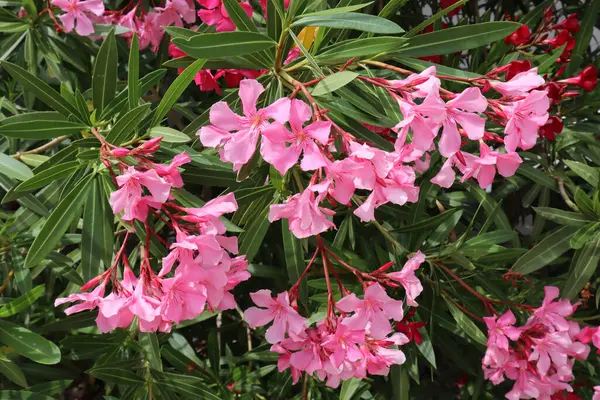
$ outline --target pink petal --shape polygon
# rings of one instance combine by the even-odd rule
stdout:
[[[450,157],[454,155],[460,148],[461,142],[461,137],[455,122],[447,119],[443,125],[443,129],[441,137],[438,145],[440,153],[445,157]]]
[[[480,89],[476,87],[472,87],[466,89],[461,93],[453,99],[448,102],[447,105],[448,107],[457,108],[470,112],[484,112],[487,107],[487,102],[486,98],[482,95]]]
[[[276,317],[272,326],[268,328],[265,334],[266,340],[270,343],[277,343],[281,341],[285,338],[286,326],[286,320],[281,317]]]
[[[303,130],[303,124],[309,120],[312,116],[312,112],[310,106],[304,102],[297,99],[293,99],[290,104],[289,121],[290,125],[294,131],[298,132]]]
[[[352,294],[347,295],[338,301],[336,304],[339,309],[345,312],[350,312],[357,311],[357,309],[361,307],[363,301],[359,299],[354,293],[350,293]]]
[[[216,127],[221,129],[225,131],[231,131],[240,130],[241,128],[239,121],[240,117],[231,110],[227,102],[219,101],[212,106],[210,110],[209,117],[211,123]]]
[[[268,310],[262,309],[255,307],[249,307],[244,313],[244,319],[248,324],[252,328],[263,326],[267,324],[274,319],[274,315]]]
[[[94,28],[91,21],[85,14],[82,13],[78,15],[75,31],[81,36],[87,36],[93,33],[94,33]]]
[[[275,301],[273,300],[271,290],[263,289],[253,293],[250,293],[250,297],[257,306],[266,308],[271,307],[276,305]]]
[[[304,128],[304,132],[310,137],[318,141],[322,144],[327,145],[329,138],[332,122],[330,121],[317,121]]]
[[[257,110],[256,106],[259,96],[264,92],[264,88],[258,81],[251,79],[247,79],[240,82],[239,95],[242,102],[243,111],[246,116],[253,116]]]
[[[290,110],[291,102],[289,98],[285,97],[279,99],[267,107],[261,110],[264,116],[267,118],[273,119],[278,122],[283,124],[289,120],[290,114]]]
[[[325,157],[321,151],[315,143],[311,141],[307,141],[305,145],[303,153],[303,158],[301,162],[301,166],[302,170],[307,171],[315,170],[322,167],[326,166],[327,162]]]

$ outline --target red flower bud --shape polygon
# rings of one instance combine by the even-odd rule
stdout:
[[[579,22],[577,18],[577,13],[572,13],[574,14],[571,14],[564,20],[554,26],[555,29],[564,29],[573,34],[577,33],[580,31],[580,27]]]
[[[527,43],[530,39],[530,31],[527,25],[521,25],[517,30],[510,35],[504,38],[505,44],[511,44],[517,46]]]
[[[597,84],[598,78],[598,72],[594,66],[586,66],[580,74],[574,77],[566,79],[559,81],[559,83],[564,83],[577,86],[581,88],[587,92],[589,92],[595,89]]]

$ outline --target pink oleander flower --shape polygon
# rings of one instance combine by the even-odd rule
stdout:
[[[557,287],[549,286],[544,287],[545,296],[541,306],[535,310],[527,325],[531,325],[540,322],[546,325],[554,326],[556,329],[563,330],[569,330],[569,325],[566,318],[572,315],[577,307],[577,305],[572,305],[568,299],[564,299],[559,301],[554,300],[559,297],[560,293],[559,289]]]
[[[295,334],[299,334],[306,328],[306,319],[299,315],[298,312],[291,307],[288,292],[282,292],[275,298],[271,298],[271,290],[261,290],[250,294],[250,295],[255,304],[263,308],[251,307],[244,312],[244,319],[248,324],[252,328],[263,326],[273,321],[273,325],[267,329],[265,337],[269,343],[276,343],[284,340],[286,332]]]
[[[69,315],[83,311],[96,309],[104,297],[105,285],[101,284],[95,288],[92,292],[72,294],[65,298],[57,298],[54,303],[55,308],[56,307],[65,303],[69,303],[77,301],[81,301],[81,303],[69,307],[64,311],[66,315]]]
[[[498,318],[496,316],[483,318],[488,330],[488,348],[492,347],[496,347],[502,350],[509,351],[509,344],[508,339],[515,341],[518,339],[522,331],[520,328],[513,327],[517,320],[510,310]]]
[[[375,184],[375,173],[369,162],[365,168],[365,163],[357,162],[350,158],[346,158],[332,162],[328,160],[325,169],[328,178],[318,184],[311,185],[312,190],[321,193],[326,192],[337,201],[342,204],[348,204],[356,189],[365,189],[372,190]]]
[[[228,195],[218,197],[208,202],[202,208],[187,208],[183,210],[189,214],[183,218],[185,221],[196,223],[200,232],[203,234],[223,234],[226,232],[226,228],[220,217],[228,213],[234,212],[237,210],[238,206],[233,193],[226,194]]]
[[[205,24],[216,27],[217,32],[235,31],[236,27],[226,10],[221,0],[197,0],[200,5],[205,8],[198,11],[198,16]],[[241,2],[240,5],[250,19],[252,16],[252,6],[247,2]]]
[[[426,97],[430,92],[437,90],[439,93],[439,88],[441,84],[440,80],[436,76],[436,66],[431,66],[417,74],[410,74],[407,78],[400,80],[392,80],[388,82],[390,86],[401,93],[408,100]]]
[[[170,193],[171,185],[158,175],[154,169],[141,172],[130,166],[124,173],[116,178],[119,189],[111,193],[109,201],[115,214],[124,211],[123,220],[129,220],[138,219],[142,221],[146,219],[149,206],[157,208],[168,199]],[[144,187],[150,192],[150,196],[146,196],[142,197]]]
[[[415,272],[425,260],[425,255],[418,250],[417,253],[406,262],[401,271],[389,273],[386,276],[395,281],[399,282],[404,287],[406,294],[406,304],[412,307],[416,307],[419,305],[415,300],[423,290],[423,287],[419,279],[416,277]]]
[[[543,77],[539,75],[536,68],[534,68],[521,72],[512,77],[509,81],[505,82],[494,81],[490,81],[490,85],[498,92],[505,96],[518,96],[525,95],[532,90],[544,85],[545,81]]]
[[[592,399],[593,400],[600,400],[600,386],[594,386],[593,389],[594,389],[594,393]]]
[[[189,24],[195,21],[196,17],[195,8],[192,0],[166,0],[165,7],[154,7],[154,10],[159,13],[158,21],[161,26],[167,26],[174,25],[179,27],[183,26],[182,20]]]
[[[398,137],[395,144],[396,151],[400,151],[405,144],[408,136],[409,130],[412,131],[412,143],[416,149],[424,151],[430,150],[440,127],[446,118],[446,106],[439,93],[439,84],[436,83],[430,87],[425,99],[420,104],[416,104],[411,101],[402,100],[398,100],[404,119],[397,124],[394,129],[398,132]]]
[[[477,180],[481,188],[486,188],[493,182],[497,168],[499,174],[505,177],[513,176],[518,168],[523,161],[517,153],[501,153],[491,150],[484,142],[480,142],[480,157],[469,158],[466,166],[462,170],[463,174],[462,182],[473,177]]]
[[[364,329],[354,329],[351,325],[339,322],[334,333],[322,343],[324,348],[331,352],[330,360],[336,368],[339,368],[345,360],[353,362],[359,360],[362,356],[359,347],[365,344],[365,333]]]
[[[298,238],[304,238],[316,235],[325,231],[331,228],[335,228],[335,224],[329,218],[335,214],[335,211],[318,206],[326,193],[317,195],[309,188],[300,193],[296,194],[286,200],[284,204],[271,204],[268,220],[271,222],[284,218],[289,219],[289,230]]]
[[[163,319],[171,321],[177,324],[184,320],[192,319],[200,315],[204,310],[208,295],[206,287],[195,282],[195,277],[191,268],[178,268],[173,278],[169,278],[161,279],[161,288],[163,295],[160,306],[160,313]]]
[[[355,209],[354,214],[360,218],[364,223],[375,219],[374,212],[378,207],[389,202],[399,205],[403,205],[409,202],[417,202],[419,193],[419,187],[414,185],[416,177],[413,167],[400,165],[392,169],[384,179],[378,179],[371,193],[359,208]]]
[[[545,124],[549,117],[548,110],[550,106],[550,102],[546,91],[532,90],[525,99],[516,102],[511,106],[507,106],[503,108],[508,117],[508,121],[504,131],[505,135],[504,141],[506,148],[509,153],[515,152],[517,147],[527,150],[533,147],[537,141],[538,133],[538,129]]]
[[[160,14],[154,12],[150,12],[144,16],[142,21],[139,25],[137,30],[140,42],[140,49],[143,49],[150,45],[153,51],[157,51],[164,34],[164,29],[162,28],[159,20]]]
[[[187,152],[184,152],[175,156],[169,165],[155,164],[154,168],[160,177],[161,177],[169,184],[173,187],[177,188],[181,188],[184,184],[179,171],[177,168],[192,161]]]
[[[393,299],[388,296],[384,288],[378,283],[374,283],[366,289],[363,300],[359,299],[354,293],[349,294],[337,302],[337,307],[344,312],[354,312],[354,315],[345,320],[348,325],[358,329],[366,328],[370,335],[376,338],[383,338],[389,334],[392,330],[389,320],[391,318],[397,321],[401,321],[403,317],[402,301]]]
[[[66,13],[59,16],[64,27],[65,32],[71,32],[75,26],[76,33],[82,36],[87,36],[94,33],[94,28],[90,19],[90,15],[101,16],[104,12],[105,9],[102,0],[89,0],[85,1],[75,0],[52,0],[51,4],[58,7]]]
[[[255,80],[247,79],[240,83],[239,95],[242,102],[243,117],[233,113],[226,102],[218,102],[211,107],[210,114],[210,121],[212,125],[202,127],[198,134],[203,145],[209,147],[222,147],[220,151],[221,160],[232,163],[236,171],[249,161],[253,154],[260,134],[269,124],[268,120],[272,119],[282,124],[289,120],[291,101],[287,98],[282,98],[265,108],[257,109],[257,100],[264,90],[263,86]]]
[[[443,122],[443,129],[439,144],[440,153],[445,157],[450,157],[460,149],[461,141],[461,136],[458,130],[458,124],[462,127],[470,140],[478,140],[483,137],[485,124],[485,119],[474,113],[483,113],[487,107],[487,101],[478,88],[473,87],[465,90],[454,98],[446,103],[446,118]]]
[[[302,155],[301,168],[305,171],[311,171],[327,165],[327,159],[318,145],[327,146],[332,122],[328,121],[316,121],[304,127],[304,123],[311,119],[312,113],[310,106],[301,100],[293,99],[291,102],[289,120],[291,132],[282,124],[278,122],[274,122],[262,130],[263,137],[260,151],[263,159],[273,165],[281,174],[285,174],[291,167],[297,163],[301,153]]]

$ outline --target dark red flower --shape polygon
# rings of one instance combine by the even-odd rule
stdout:
[[[550,82],[546,84],[545,89],[548,94],[549,98],[553,104],[559,104],[563,99],[563,94],[566,88],[566,85],[554,82]]]
[[[554,26],[555,29],[564,29],[573,34],[577,33],[580,31],[580,27],[579,22],[577,18],[577,15],[578,14],[574,13],[569,15],[566,19],[555,25]]]
[[[538,133],[540,137],[553,141],[556,139],[556,135],[562,132],[564,125],[561,119],[557,116],[553,116],[548,119],[545,125],[540,128]]]
[[[511,44],[517,46],[527,43],[530,39],[530,31],[527,25],[521,25],[517,30],[510,35],[504,38],[505,44]]]
[[[528,60],[516,60],[518,61],[513,61],[509,64],[505,77],[506,81],[510,80],[519,73],[527,71],[531,69],[533,64]]]
[[[594,90],[596,87],[598,79],[598,74],[597,69],[593,66],[588,66],[584,68],[580,74],[574,77],[566,79],[559,81],[559,83],[565,83],[577,86],[581,88],[587,92]]]
[[[574,393],[564,391],[566,392],[558,392],[554,394],[551,396],[551,400],[583,400]]]
[[[409,321],[414,315],[417,309],[413,308],[406,314],[402,320],[396,323],[396,330],[406,335],[409,340],[413,341],[413,339],[416,344],[420,344],[422,341],[422,336],[419,329],[427,325],[425,322],[417,322]]]
[[[564,51],[561,55],[562,58],[566,58],[570,53],[575,46],[575,39],[568,30],[561,30],[554,38],[550,39],[544,41],[544,43],[549,45],[554,48],[557,48],[565,45]]]

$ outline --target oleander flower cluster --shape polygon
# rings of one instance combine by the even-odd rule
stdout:
[[[479,86],[470,87],[457,94],[443,89],[433,66],[418,74],[412,74],[401,80],[389,80],[358,77],[375,85],[384,87],[397,103],[404,119],[395,126],[394,151],[386,151],[359,140],[335,124],[324,111],[295,98],[281,98],[263,108],[258,108],[258,100],[264,89],[256,80],[241,80],[239,92],[243,115],[235,114],[226,102],[217,102],[210,110],[210,125],[202,127],[198,134],[203,145],[218,148],[221,159],[232,164],[237,171],[250,160],[259,142],[261,157],[283,175],[296,166],[312,175],[306,189],[292,196],[283,204],[272,205],[269,220],[289,219],[290,228],[296,237],[303,238],[315,235],[335,226],[331,219],[333,210],[320,206],[326,198],[347,206],[353,201],[359,205],[354,212],[363,222],[374,221],[376,208],[388,203],[400,205],[417,201],[419,189],[415,184],[416,177],[429,167],[430,153],[436,149],[447,159],[431,182],[447,188],[454,183],[457,169],[462,175],[461,182],[474,177],[482,188],[489,186],[497,173],[505,177],[512,176],[522,161],[516,151],[531,149],[537,141],[539,129],[547,123],[550,103],[544,80],[533,67],[500,81],[499,74],[506,73],[506,69],[492,71],[480,84],[486,90],[492,89],[502,96],[498,99],[485,99]],[[485,131],[485,116],[504,128],[504,137]],[[479,142],[479,154],[475,155],[463,149],[472,141]],[[343,142],[339,153],[334,144],[336,136]],[[506,146],[492,148],[485,140]]]
[[[105,142],[102,146],[103,162],[112,172],[115,167],[119,174],[113,177],[118,188],[110,194],[110,206],[125,224],[140,221],[144,226],[141,246],[139,275],[135,276],[126,253],[131,233],[139,228],[129,225],[120,249],[116,255],[111,267],[85,284],[80,290],[94,289],[89,292],[72,294],[65,298],[56,299],[55,306],[71,302],[80,302],[64,310],[67,315],[86,310],[98,309],[97,326],[102,333],[130,326],[136,317],[141,332],[169,332],[174,324],[200,316],[206,310],[215,311],[235,308],[236,304],[231,292],[239,283],[248,279],[247,262],[244,256],[238,256],[237,238],[226,236],[226,228],[221,217],[238,209],[233,193],[216,198],[197,208],[183,207],[175,202],[172,190],[184,185],[178,168],[192,160],[186,152],[176,155],[168,165],[154,163],[151,159],[152,154],[159,149],[161,138],[148,140],[134,149],[117,148]],[[170,252],[162,260],[162,266],[158,272],[153,270],[150,260],[151,237],[156,238],[167,245],[166,241],[152,229],[148,221],[150,214],[166,224],[175,233],[175,241],[169,246]],[[133,157],[137,165],[127,165],[127,157]]]
[[[600,332],[598,328],[582,327],[577,321],[568,319],[575,311],[579,303],[572,304],[568,299],[559,299],[559,289],[555,287],[544,287],[545,296],[541,306],[536,308],[523,326],[515,326],[516,319],[511,310],[499,317],[484,317],[488,330],[487,348],[482,364],[486,379],[497,385],[506,380],[514,381],[512,389],[506,394],[506,398],[511,400],[522,399],[549,399],[555,394],[563,391],[572,392],[573,388],[570,383],[574,379],[573,368],[576,360],[586,360],[590,352],[589,342],[600,349]],[[597,392],[594,399],[600,396]]]
[[[346,290],[341,282],[338,283],[344,296],[337,303],[329,290],[328,309],[326,317],[310,325],[298,312],[296,303],[299,280],[289,292],[282,292],[273,298],[270,290],[262,290],[249,294],[257,307],[249,307],[243,317],[252,329],[272,323],[264,335],[271,346],[271,351],[279,354],[278,367],[280,372],[290,369],[294,384],[298,382],[303,372],[317,377],[331,387],[338,387],[340,382],[352,378],[365,378],[369,375],[387,376],[391,366],[403,364],[407,358],[399,346],[409,343],[410,339],[402,332],[394,332],[391,321],[401,322],[405,319],[403,301],[390,298],[384,286],[392,288],[402,286],[405,292],[407,306],[417,306],[415,299],[423,289],[415,273],[426,257],[420,251],[408,260],[400,272],[385,273],[391,264],[385,265],[373,273],[356,276],[363,282],[364,294],[362,299]],[[324,248],[322,254],[325,263],[332,254]]]

